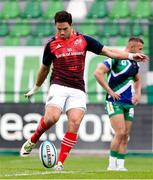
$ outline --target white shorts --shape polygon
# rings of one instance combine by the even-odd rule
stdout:
[[[71,109],[74,108],[82,108],[85,112],[86,110],[86,96],[85,92],[78,89],[72,88],[65,86],[54,84],[53,83],[50,87],[46,102],[46,106],[56,106],[60,108],[61,110],[66,112]]]

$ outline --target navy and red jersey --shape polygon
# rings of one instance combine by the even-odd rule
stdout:
[[[57,84],[82,90],[85,91],[84,76],[85,61],[86,51],[90,51],[96,54],[100,54],[103,47],[101,43],[89,36],[84,35],[79,33],[73,32],[73,33],[69,39],[63,39],[58,36],[58,34],[49,41],[46,46],[44,51],[43,60],[43,64],[47,66],[49,66],[53,63],[52,70],[52,74],[50,79],[50,83],[53,84]]]

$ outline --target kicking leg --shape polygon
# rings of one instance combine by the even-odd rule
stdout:
[[[54,125],[58,120],[61,114],[61,112],[60,108],[59,108],[55,106],[47,106],[46,109],[44,117],[43,116],[40,120],[37,128],[30,139],[29,139],[23,144],[21,149],[20,151],[20,155],[23,156],[28,156],[31,152],[34,147],[35,147],[37,142],[42,134]]]

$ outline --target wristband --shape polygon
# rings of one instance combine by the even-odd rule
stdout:
[[[134,53],[128,53],[128,59],[130,60],[134,60]]]
[[[35,85],[34,84],[33,91],[36,92],[39,88],[39,86]]]

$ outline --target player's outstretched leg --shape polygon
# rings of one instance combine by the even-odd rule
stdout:
[[[34,147],[35,149],[36,144],[31,142],[31,139],[28,140],[23,144],[21,149],[20,152],[20,156],[24,157],[29,155],[31,152]]]
[[[41,117],[41,119],[36,130],[30,139],[25,142],[22,146],[22,147],[20,151],[20,156],[27,156],[31,153],[32,149],[36,146],[36,144],[40,137],[45,131],[49,129],[50,128],[46,126],[44,121],[44,117]]]

